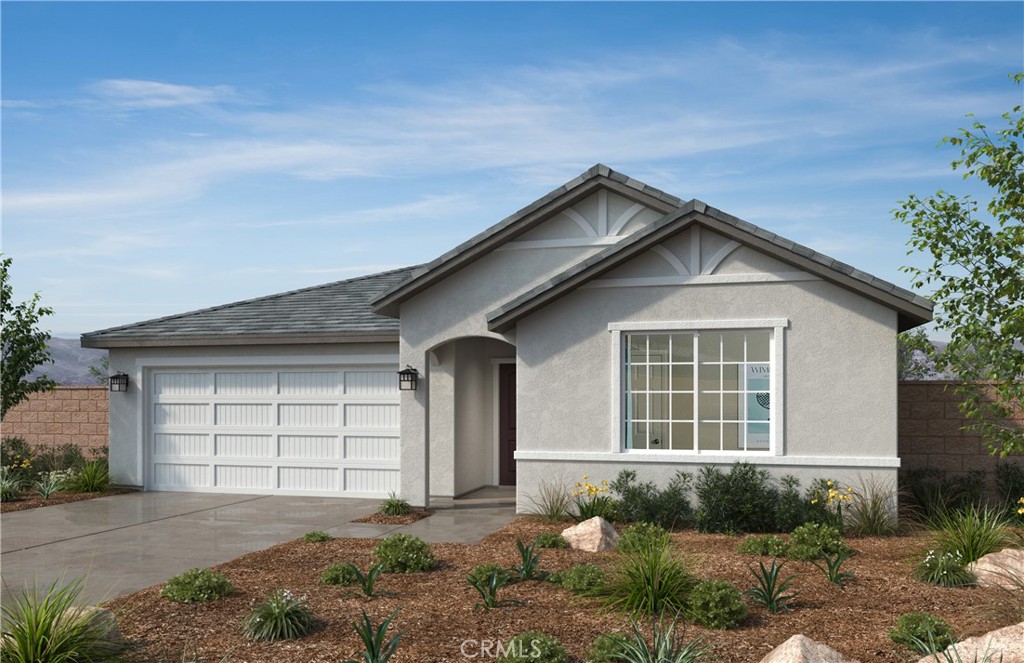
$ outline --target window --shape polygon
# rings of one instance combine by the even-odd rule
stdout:
[[[771,359],[772,331],[765,329],[699,330],[681,332],[628,332],[623,334],[625,398],[625,449],[664,450],[704,453],[723,452],[768,451],[770,447],[772,364]]]

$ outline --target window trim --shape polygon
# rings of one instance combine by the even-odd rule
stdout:
[[[770,390],[773,415],[769,431],[769,448],[765,451],[731,451],[719,450],[702,452],[698,447],[692,450],[654,450],[658,454],[668,458],[709,456],[747,458],[785,455],[784,429],[785,404],[784,400],[785,332],[789,325],[789,320],[784,318],[765,318],[757,319],[695,320],[640,322],[615,322],[607,324],[611,339],[612,368],[611,373],[611,429],[610,451],[626,455],[639,453],[650,454],[650,449],[626,449],[626,423],[625,334],[637,332],[648,333],[682,333],[705,330],[725,331],[765,329],[771,332],[769,347],[769,360],[771,368]]]

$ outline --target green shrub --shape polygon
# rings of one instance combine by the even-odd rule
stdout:
[[[984,471],[974,470],[961,475],[947,477],[945,471],[935,468],[926,467],[906,470],[901,476],[901,492],[907,496],[907,505],[910,511],[920,519],[927,521],[941,511],[955,510],[965,507],[982,503],[983,499]]]
[[[348,586],[357,584],[358,580],[358,575],[354,566],[349,563],[331,563],[320,576],[320,582],[326,584]]]
[[[42,595],[37,587],[5,597],[0,610],[3,625],[2,640],[2,660],[21,663],[77,661],[101,661],[115,657],[122,646],[106,639],[110,623],[86,611],[75,611],[83,588],[83,579],[77,578],[60,587],[61,580],[55,581]]]
[[[835,554],[849,551],[848,546],[843,542],[839,529],[831,525],[812,523],[805,523],[794,530],[790,537],[788,556],[794,560],[810,561],[819,559],[822,553]]]
[[[84,465],[86,461],[79,447],[72,443],[66,443],[61,445],[39,446],[34,449],[32,455],[33,470],[38,473],[45,473],[77,469]]]
[[[676,621],[663,615],[656,620],[652,618],[651,623],[652,640],[649,644],[635,620],[630,623],[632,632],[622,644],[622,651],[615,660],[631,663],[697,663],[713,659],[711,649],[698,639],[685,644],[682,635],[676,635]]]
[[[507,582],[512,579],[512,575],[509,570],[497,563],[486,563],[475,566],[469,574],[467,580],[471,585],[489,577],[492,573],[496,573],[499,578]]]
[[[306,596],[296,597],[288,590],[276,589],[262,602],[254,605],[243,622],[243,632],[249,640],[270,642],[295,639],[305,636],[313,630],[315,622],[308,608]]]
[[[965,566],[959,553],[947,552],[933,549],[928,551],[924,558],[916,567],[913,573],[915,579],[932,584],[948,587],[963,587],[975,585],[975,577]]]
[[[394,491],[390,491],[387,499],[385,499],[377,511],[382,515],[387,516],[404,516],[410,514],[413,510],[408,501],[398,497]]]
[[[577,594],[584,594],[592,592],[602,586],[605,577],[604,570],[592,564],[576,564],[566,571],[559,574],[551,580]]]
[[[1000,550],[1010,544],[1012,540],[1010,528],[1013,522],[1005,511],[994,509],[987,506],[981,507],[970,505],[956,510],[939,510],[928,522],[928,527],[932,529],[937,548],[947,552],[959,554],[963,564],[969,564],[976,561],[986,554]]]
[[[682,561],[676,557],[666,548],[649,548],[623,556],[611,577],[599,590],[606,608],[634,616],[652,616],[667,612],[681,612],[685,607],[687,595],[696,582]]]
[[[691,590],[687,600],[687,616],[693,621],[707,628],[714,629],[729,629],[738,626],[746,617],[747,609],[741,592],[729,582],[712,580],[700,582]]]
[[[854,536],[886,536],[895,534],[898,529],[895,510],[896,504],[896,495],[894,485],[874,479],[870,479],[862,482],[860,489],[854,492],[845,512],[845,524],[846,532]]]
[[[644,522],[639,522],[625,529],[617,544],[618,550],[625,553],[637,552],[643,549],[652,547],[661,548],[667,547],[670,542],[669,533],[663,528],[655,524]]]
[[[66,476],[61,472],[49,472],[39,475],[38,479],[33,485],[33,489],[36,494],[44,500],[48,500],[52,495],[63,489]]]
[[[328,542],[334,539],[334,537],[324,531],[318,530],[307,532],[302,538],[302,540],[307,543],[319,543]]]
[[[551,523],[560,522],[571,519],[573,500],[567,488],[559,482],[541,482],[537,495],[528,497],[527,500],[530,504],[529,513]]]
[[[779,499],[779,491],[771,485],[768,472],[745,462],[736,462],[727,474],[714,467],[706,466],[702,468],[696,482],[696,490],[700,503],[696,516],[696,523],[699,531],[732,533],[755,532],[769,532],[775,529]]]
[[[0,441],[0,467],[5,468],[13,476],[23,482],[29,481],[34,474],[32,459],[32,450],[27,441],[23,438],[15,436],[3,437]]]
[[[778,557],[785,557],[788,553],[789,545],[785,540],[778,536],[774,535],[751,535],[746,537],[737,545],[737,552],[744,554]]]
[[[555,637],[538,631],[528,631],[515,636],[503,645],[507,654],[497,660],[526,663],[568,663],[569,657],[565,649]]]
[[[11,502],[20,499],[23,484],[23,480],[20,474],[11,470],[7,465],[0,468],[0,502]]]
[[[798,592],[787,593],[791,589],[796,576],[790,575],[784,578],[780,577],[781,569],[785,566],[772,559],[770,567],[766,567],[763,562],[759,561],[757,570],[750,568],[757,582],[757,586],[744,592],[744,594],[750,596],[754,602],[762,606],[772,614],[789,611],[789,602],[797,596]]]
[[[918,653],[926,655],[943,650],[957,641],[950,625],[942,619],[925,612],[912,612],[900,616],[897,620],[896,628],[889,631],[889,637],[893,642],[907,647]]]
[[[161,597],[180,603],[187,603],[208,602],[233,593],[234,589],[227,577],[220,573],[206,568],[193,568],[168,580],[160,592]]]
[[[77,492],[106,492],[109,488],[109,467],[108,462],[104,457],[86,462],[74,472],[67,484],[67,489]]]
[[[595,639],[587,653],[585,660],[589,663],[617,663],[623,660],[627,645],[631,640],[631,636],[623,632],[616,632],[612,633],[601,634]]]
[[[556,532],[545,531],[539,534],[535,540],[535,545],[540,548],[555,549],[561,549],[568,548],[569,544],[563,536]]]
[[[995,470],[997,491],[1000,503],[1005,506],[1011,517],[1015,518],[1020,523],[1024,523],[1024,514],[1019,514],[1018,510],[1023,505],[1018,502],[1024,496],[1024,466],[1017,464],[1003,461],[998,463]]]
[[[617,495],[617,517],[624,522],[645,522],[655,524],[667,530],[679,529],[691,526],[694,521],[694,512],[689,500],[691,476],[680,471],[670,481],[664,489],[658,489],[652,482],[636,483],[636,472],[624,469],[609,486],[612,492]]]
[[[799,481],[791,475],[785,475],[780,480],[781,488],[779,492],[779,500],[775,515],[775,531],[790,531],[804,522],[814,519],[814,514],[808,499],[801,496]]]
[[[481,608],[486,611],[498,606],[497,594],[500,588],[508,584],[512,579],[503,568],[492,566],[485,574],[479,571],[480,567],[476,567],[473,572],[467,579],[468,584],[475,589],[481,598],[481,602],[474,605],[474,611]]]
[[[429,571],[437,564],[429,545],[420,538],[406,534],[399,533],[392,535],[379,542],[372,552],[387,573],[408,573]]]

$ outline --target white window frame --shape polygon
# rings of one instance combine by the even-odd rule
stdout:
[[[765,319],[656,321],[658,322],[617,322],[609,323],[613,364],[611,374],[611,451],[625,455],[654,456],[668,458],[707,456],[746,458],[785,455],[784,433],[785,427],[784,376],[785,356],[784,330],[789,327],[789,320],[782,318]],[[625,335],[629,333],[677,333],[698,332],[703,330],[726,331],[753,330],[770,330],[769,352],[770,374],[770,394],[772,413],[769,429],[769,448],[765,450],[700,450],[698,444],[691,450],[655,449],[627,449],[626,392],[626,360]]]

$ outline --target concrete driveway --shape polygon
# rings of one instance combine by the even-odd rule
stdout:
[[[56,580],[86,577],[83,600],[93,603],[143,589],[191,568],[221,564],[242,555],[299,537],[312,530],[324,530],[338,537],[381,537],[395,531],[409,532],[431,542],[473,542],[513,519],[513,508],[475,508],[443,510],[408,527],[351,523],[353,519],[372,513],[380,503],[374,500],[188,493],[139,492],[3,514],[0,518],[0,570],[4,594],[34,584],[45,587]]]

